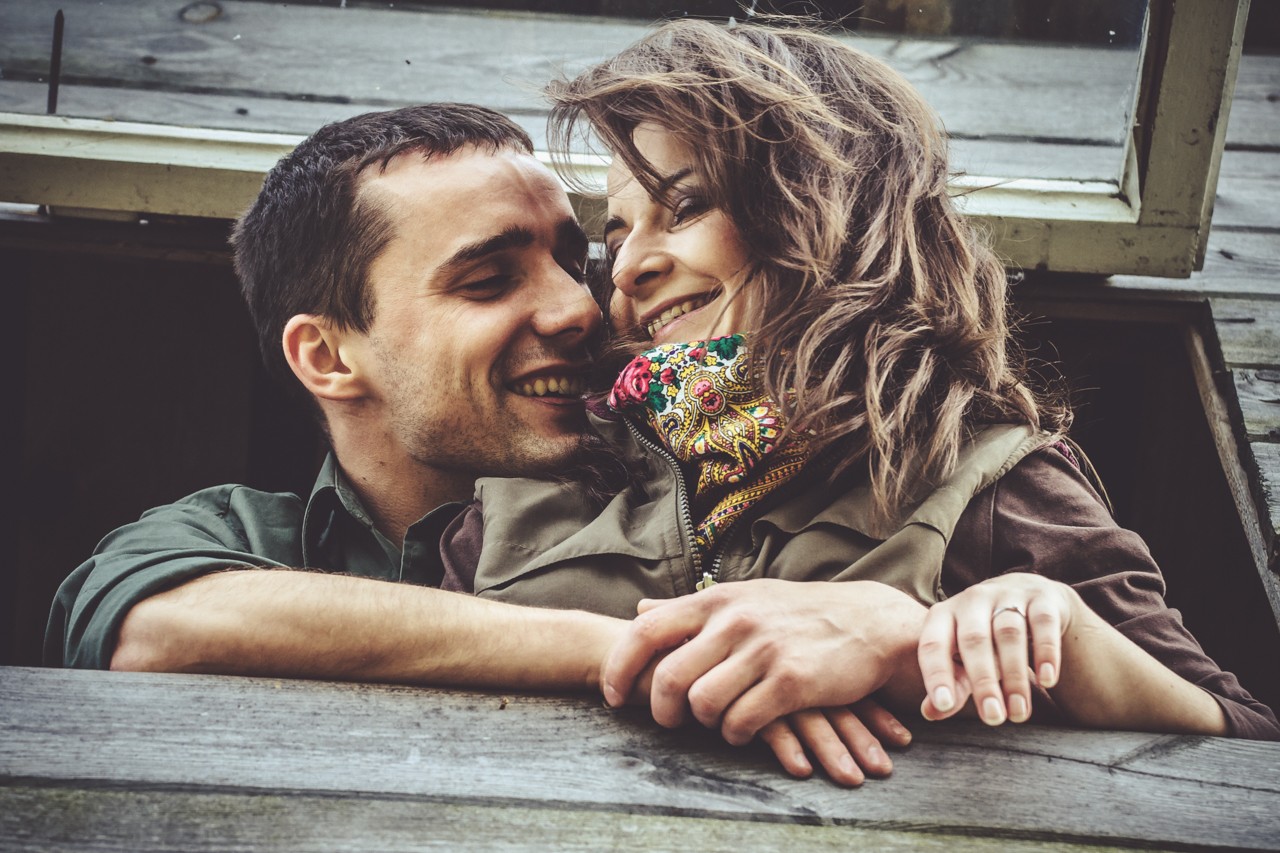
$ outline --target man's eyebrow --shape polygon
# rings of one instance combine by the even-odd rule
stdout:
[[[585,231],[576,219],[569,218],[562,221],[557,227],[557,245],[577,255],[585,255],[589,249],[590,241]]]
[[[473,262],[510,249],[531,245],[535,239],[532,231],[520,226],[513,226],[499,233],[464,246],[456,251],[438,267],[437,274],[446,277],[456,273]]]

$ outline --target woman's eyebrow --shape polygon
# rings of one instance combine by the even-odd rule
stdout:
[[[608,218],[604,225],[602,235],[602,241],[606,242],[611,232],[621,228],[625,227],[625,223],[621,217],[615,215]]]
[[[657,195],[664,196],[668,191],[682,180],[694,172],[692,165],[679,170],[661,179],[655,188]]]

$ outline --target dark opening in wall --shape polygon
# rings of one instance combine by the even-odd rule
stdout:
[[[1186,625],[1222,668],[1234,672],[1255,696],[1274,707],[1280,700],[1280,675],[1274,663],[1280,635],[1245,532],[1196,379],[1197,368],[1208,376],[1210,365],[1195,365],[1191,336],[1212,329],[1204,303],[1092,303],[1076,300],[1023,299],[1022,308],[1041,319],[1025,326],[1023,337],[1033,355],[1045,360],[1057,359],[1071,389],[1077,417],[1072,433],[1093,461],[1113,503],[1118,523],[1141,534],[1166,577],[1168,603],[1181,611]]]

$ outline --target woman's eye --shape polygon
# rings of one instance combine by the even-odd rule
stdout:
[[[683,224],[707,212],[709,206],[705,199],[697,197],[687,197],[678,201],[672,212],[673,222],[678,225]]]

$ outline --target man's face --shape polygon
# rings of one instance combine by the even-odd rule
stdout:
[[[395,157],[383,173],[372,168],[362,183],[362,199],[383,206],[394,225],[392,240],[371,266],[369,281],[374,302],[374,322],[361,343],[370,353],[365,370],[378,423],[398,449],[422,466],[464,476],[543,474],[572,459],[586,422],[582,397],[588,360],[586,343],[600,325],[600,313],[581,281],[588,243],[564,193],[550,172],[531,156],[508,149],[493,153],[467,146],[448,157],[426,159],[414,152]]]

